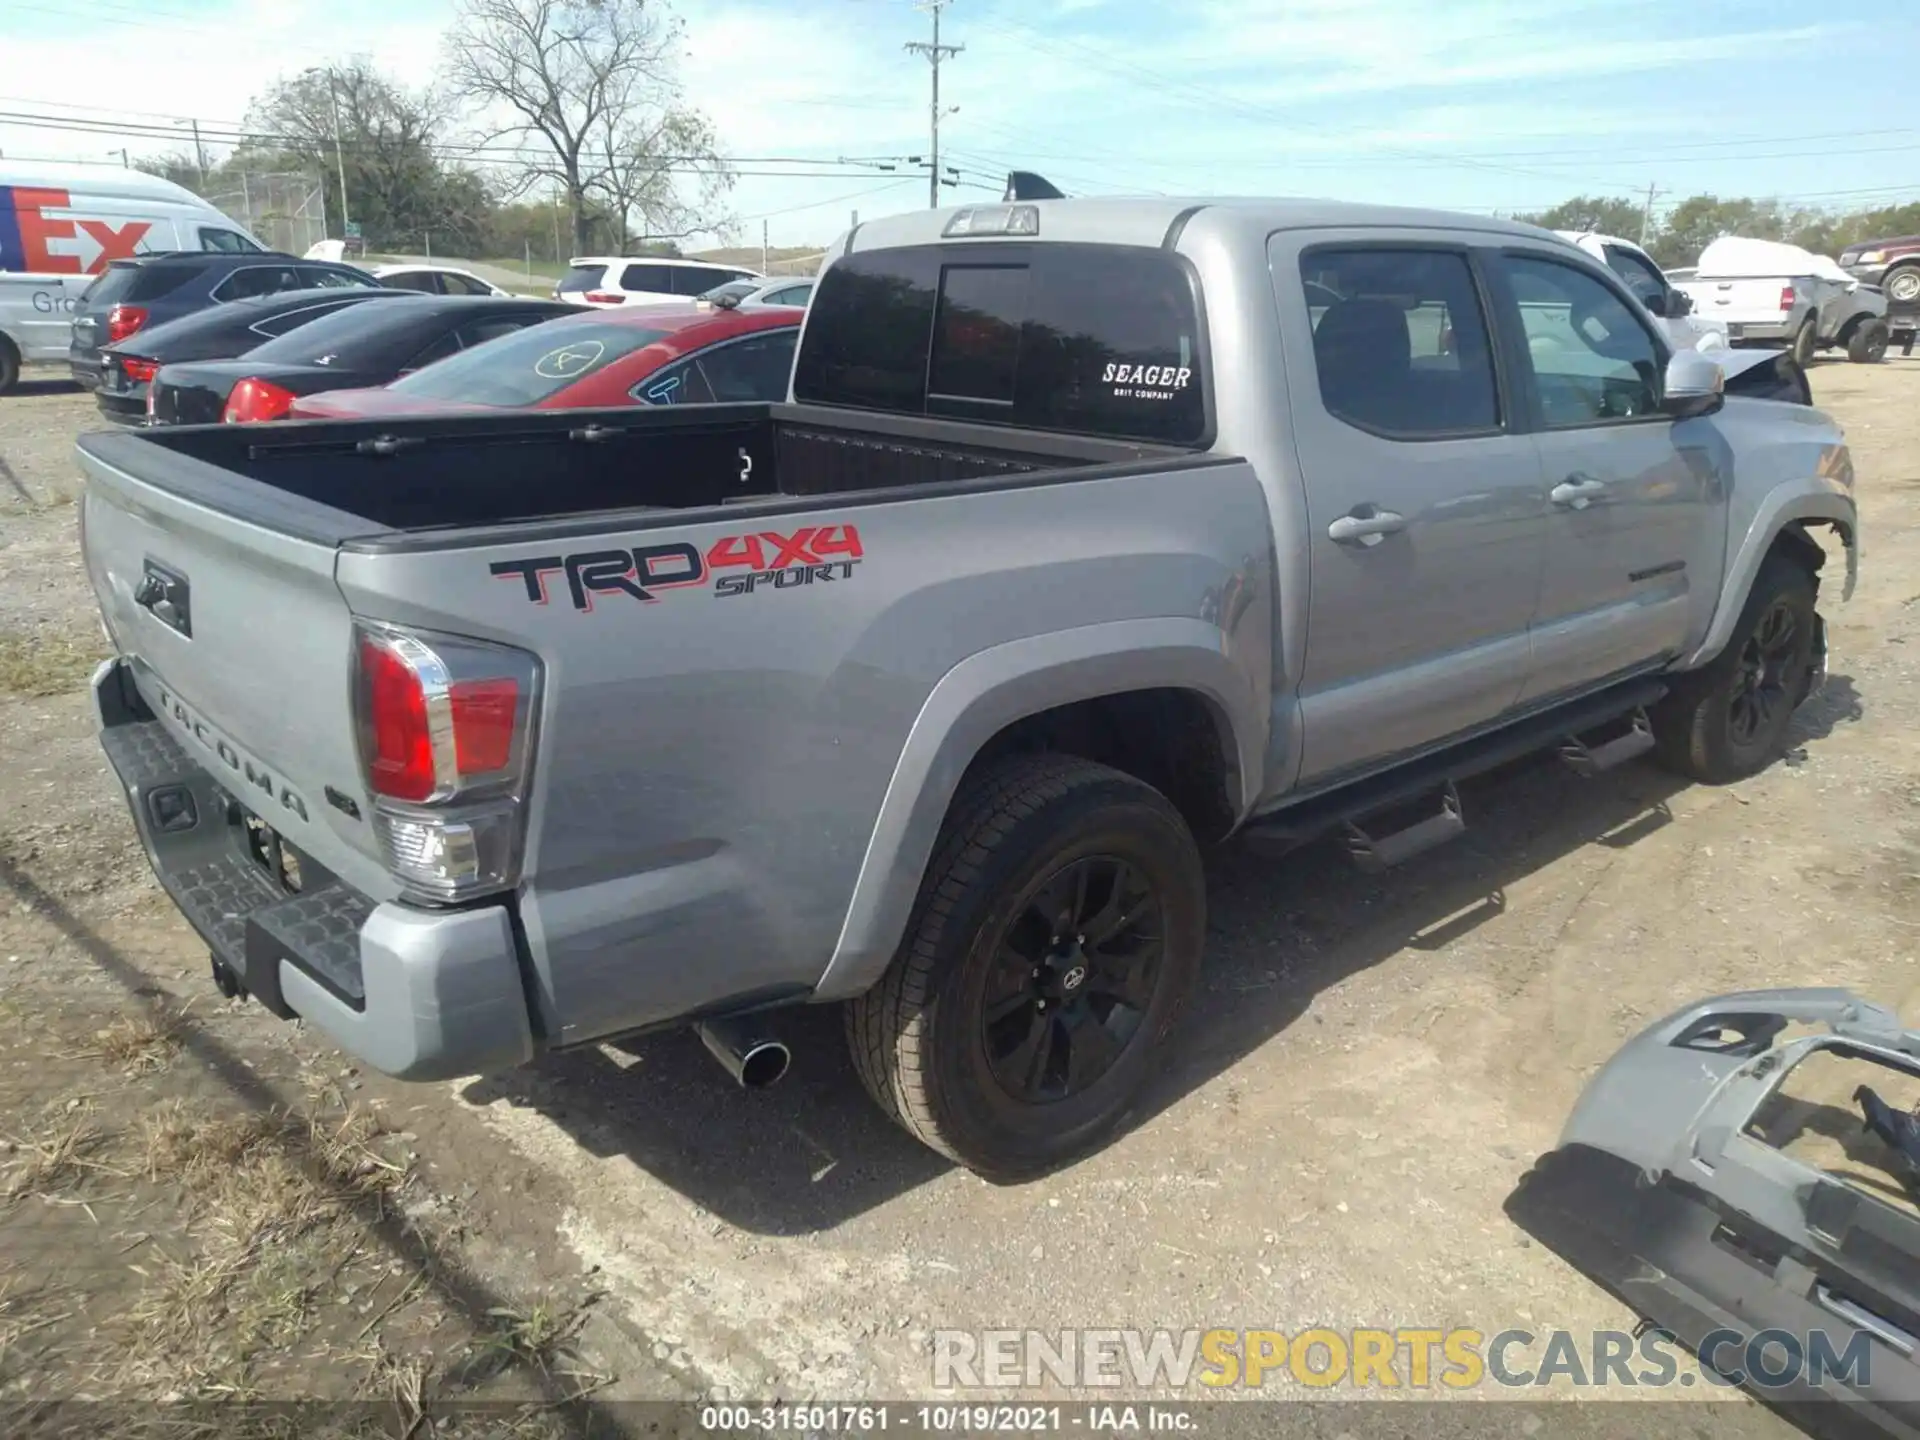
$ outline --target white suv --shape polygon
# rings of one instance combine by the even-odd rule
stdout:
[[[661,304],[688,302],[729,281],[762,279],[755,272],[691,259],[602,257],[573,257],[568,274],[555,285],[554,299],[586,307]]]

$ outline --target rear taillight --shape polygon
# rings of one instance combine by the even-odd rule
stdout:
[[[107,323],[109,344],[117,344],[140,330],[147,322],[149,315],[145,308],[123,304],[114,304],[109,311]]]
[[[158,361],[132,356],[119,356],[118,362],[123,372],[129,380],[138,383],[150,383],[155,377],[160,366]]]
[[[598,305],[618,305],[624,302],[624,296],[621,292],[589,291],[585,297],[588,303]]]
[[[1797,299],[1795,289],[1791,284],[1782,288],[1779,301],[1779,307],[1782,312],[1790,312],[1794,307]]]
[[[390,870],[411,895],[430,900],[455,900],[512,886],[518,879],[524,800],[541,671],[535,657],[510,648],[383,627],[356,629],[355,697],[363,771],[374,800],[373,824]]]
[[[240,381],[230,393],[222,414],[223,423],[260,423],[284,418],[298,397],[287,389],[258,378],[247,378]]]

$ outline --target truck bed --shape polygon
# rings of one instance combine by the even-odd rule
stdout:
[[[941,487],[1041,475],[1055,481],[1078,469],[1164,463],[1183,452],[1131,442],[1016,432],[962,423],[791,406],[744,405],[652,410],[626,409],[243,426],[205,426],[83,436],[79,448],[94,461],[237,518],[318,543],[392,544],[408,536],[445,544],[451,532],[602,517],[620,511],[685,511],[755,503],[761,508],[827,496]]]

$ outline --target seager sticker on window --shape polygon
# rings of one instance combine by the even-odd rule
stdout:
[[[599,341],[584,341],[551,350],[539,357],[534,367],[535,373],[544,379],[565,380],[582,375],[600,362],[606,351],[606,345]]]

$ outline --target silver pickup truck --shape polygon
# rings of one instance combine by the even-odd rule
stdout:
[[[95,679],[104,743],[160,880],[212,949],[216,982],[311,1023],[381,1071],[422,1080],[510,1067],[549,1051],[693,1023],[744,1084],[777,1079],[786,1057],[761,1020],[785,1004],[843,1002],[854,1062],[879,1104],[919,1139],[987,1175],[1026,1175],[1087,1149],[1123,1121],[1196,977],[1205,933],[1201,846],[1241,832],[1284,844],[1333,831],[1363,865],[1395,865],[1462,832],[1459,780],[1542,748],[1591,774],[1648,751],[1710,784],[1767,766],[1825,665],[1816,526],[1838,532],[1851,590],[1857,547],[1852,465],[1839,428],[1813,407],[1731,395],[1715,359],[1670,345],[1608,269],[1542,230],[1449,214],[1304,203],[1152,200],[1013,203],[905,216],[857,227],[829,253],[798,349],[790,403],[198,428],[83,437],[85,561],[118,655]],[[557,338],[551,368],[585,363]]]

